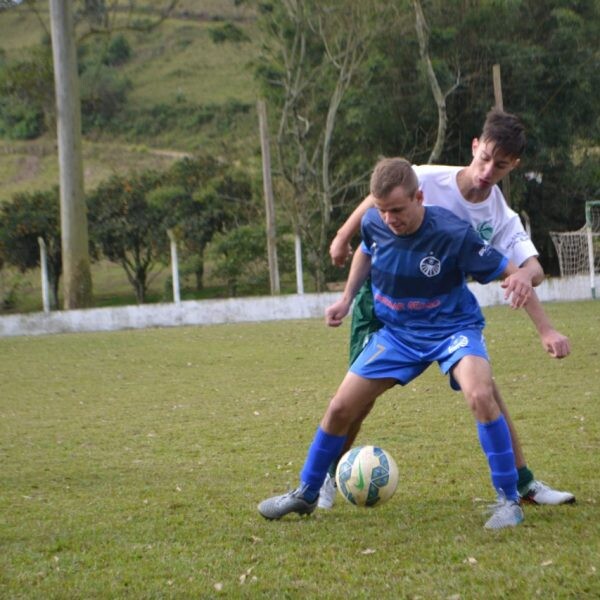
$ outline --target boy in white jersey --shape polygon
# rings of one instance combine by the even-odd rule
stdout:
[[[537,251],[523,227],[518,215],[508,207],[497,183],[517,166],[525,146],[524,128],[517,116],[495,109],[488,113],[481,135],[472,141],[473,161],[466,167],[427,165],[413,167],[419,178],[419,186],[424,196],[424,204],[444,207],[470,223],[490,245],[505,255],[521,268],[504,280],[503,286],[527,311],[539,334],[543,347],[554,358],[564,358],[570,353],[569,339],[553,328],[533,290],[544,278],[543,270],[537,258]],[[561,504],[575,502],[574,494],[555,490],[535,479],[526,462],[514,424],[497,387],[494,382],[494,397],[509,426],[519,477],[518,489],[522,499],[538,504]],[[357,296],[353,308],[350,347],[350,364],[354,361],[373,333],[382,326],[373,313],[373,300],[369,285],[365,285]],[[331,244],[330,253],[333,263],[342,267],[351,253],[350,241],[359,228],[360,221],[367,209],[373,206],[373,199],[370,194],[352,214],[340,229]],[[332,477],[328,476],[321,492],[319,503],[320,508],[331,508],[336,492]],[[344,450],[351,446],[360,428],[361,418],[349,432]],[[330,474],[335,470],[332,464]]]

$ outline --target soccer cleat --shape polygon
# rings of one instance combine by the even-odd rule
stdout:
[[[301,515],[309,515],[316,509],[318,501],[317,497],[312,503],[305,500],[302,495],[305,491],[305,487],[300,487],[285,494],[269,498],[261,502],[258,506],[259,513],[265,518],[271,520],[278,519],[290,513],[295,512]]]
[[[521,501],[541,505],[548,505],[571,504],[575,502],[575,496],[571,493],[562,491],[558,491],[553,489],[541,481],[533,480],[525,493],[521,495]]]
[[[334,504],[337,492],[337,486],[334,478],[327,474],[326,478],[319,492],[318,507],[322,509],[331,509]]]
[[[500,529],[517,526],[524,520],[524,515],[518,501],[506,499],[504,496],[499,496],[497,503],[490,507],[492,515],[483,527],[486,529]]]

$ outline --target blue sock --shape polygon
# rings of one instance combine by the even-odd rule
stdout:
[[[492,482],[497,492],[503,492],[507,499],[518,500],[517,485],[518,477],[509,429],[504,416],[500,415],[495,421],[477,424],[480,443],[487,457],[490,468]]]
[[[310,447],[303,467],[300,476],[302,486],[306,488],[303,493],[304,500],[311,502],[315,500],[324,481],[329,467],[332,462],[337,459],[343,447],[347,436],[339,436],[328,434],[319,427],[317,431]]]

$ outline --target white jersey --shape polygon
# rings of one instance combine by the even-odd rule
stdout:
[[[457,173],[465,167],[434,165],[419,165],[413,167],[419,179],[420,187],[424,195],[424,204],[438,206],[445,208],[472,225],[484,240],[518,266],[522,265],[527,259],[538,254],[518,215],[508,207],[500,189],[497,185],[493,185],[489,197],[483,201],[475,203],[467,201],[462,195],[457,184]]]

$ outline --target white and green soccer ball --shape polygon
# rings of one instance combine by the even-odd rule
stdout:
[[[358,506],[366,506],[370,507],[384,503],[393,495],[398,485],[399,477],[397,465],[391,455],[381,448],[374,446],[364,446],[351,449],[343,455],[338,464],[336,472],[336,481],[338,490],[347,501]]]

